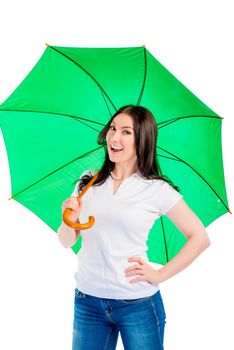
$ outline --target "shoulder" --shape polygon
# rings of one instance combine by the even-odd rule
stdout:
[[[157,188],[158,189],[165,187],[167,187],[168,184],[167,184],[165,180],[159,179],[149,179],[145,177],[138,172],[137,175],[138,179],[142,182],[151,186],[155,189]],[[166,183],[166,185],[163,184]]]
[[[182,195],[171,185],[166,181],[164,180],[159,179],[161,180],[158,180],[158,185],[160,190],[160,194],[163,196],[173,195],[176,196],[182,197]]]
[[[160,184],[160,188],[158,192],[157,198],[161,212],[162,214],[166,214],[179,200],[183,198],[183,195],[180,193],[172,186],[166,181],[162,181]]]

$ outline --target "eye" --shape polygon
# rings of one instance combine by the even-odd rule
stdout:
[[[116,129],[115,128],[115,126],[111,125],[110,124],[109,129],[114,130],[112,128]],[[125,130],[124,129],[123,133],[131,134],[129,131]]]

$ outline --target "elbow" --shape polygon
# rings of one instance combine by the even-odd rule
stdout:
[[[211,242],[209,238],[207,238],[204,243],[205,244],[205,248],[208,248],[211,244]]]
[[[207,231],[205,229],[204,242],[205,249],[209,247],[211,244],[211,242],[208,235]]]
[[[69,246],[67,244],[66,240],[64,240],[64,237],[62,235],[60,230],[58,229],[57,233],[58,239],[61,245],[65,248],[69,248]]]
[[[58,228],[57,232],[58,238],[61,244],[64,248],[69,248],[73,246],[76,242],[78,237],[79,231],[74,230],[64,225],[63,227],[62,225]]]
[[[60,244],[65,248],[69,248],[69,246],[67,246],[60,238],[59,240]]]
[[[69,245],[61,239],[59,237],[59,241],[61,245],[65,248],[69,248],[71,246]]]
[[[203,237],[202,242],[201,240],[201,244],[202,250],[206,250],[211,244],[211,242],[209,238],[207,237]]]
[[[207,231],[200,231],[200,233],[196,232],[196,233],[191,235],[190,238],[195,238],[193,239],[197,240],[197,243],[200,247],[201,251],[202,251],[208,248],[211,244],[211,242],[207,233]]]

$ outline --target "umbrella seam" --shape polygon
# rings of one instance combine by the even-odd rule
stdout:
[[[7,109],[0,109],[0,112],[5,112],[3,111],[12,112],[20,112],[37,113],[48,114],[64,116],[65,117],[69,117],[77,121],[81,122],[81,120],[83,120],[87,121],[91,123],[97,124],[103,126],[101,127],[105,126],[105,124],[92,120],[89,119],[76,116],[68,115],[70,114],[65,114],[61,113],[53,112],[30,110],[25,110]],[[93,129],[96,131],[100,132],[100,130],[98,130],[87,124],[86,125],[83,121],[84,124]]]
[[[60,113],[47,111],[26,110],[8,109],[1,109],[1,105],[0,108],[0,112],[5,112],[3,111],[12,112],[29,112],[38,113],[49,114],[65,116],[75,119],[87,120],[89,122],[97,124],[103,126],[105,126],[106,125],[96,121],[95,121],[80,117],[67,114]],[[160,127],[163,127],[182,119],[195,118],[206,118],[221,119],[221,122],[224,118],[219,116],[199,115],[191,115],[193,116],[188,116],[178,117],[164,121],[160,122],[156,122],[159,127],[161,124],[165,124]]]
[[[13,199],[17,196],[23,192],[27,190],[31,187],[37,184],[41,181],[42,181],[46,178],[58,171],[72,163],[90,154],[91,153],[96,151],[104,147],[102,146],[83,154],[83,155],[78,157],[67,163],[56,169],[50,173],[41,178],[32,184],[18,192],[18,193],[11,195],[13,196],[9,199],[13,198]]]
[[[167,120],[162,122],[159,122],[157,123],[159,127],[161,124],[165,124],[160,127],[160,128],[164,127],[179,120],[189,119],[194,118],[208,118],[217,119],[221,119],[222,122],[223,117],[218,116],[200,115],[194,115],[192,116],[187,116],[179,117],[172,119]]]
[[[138,106],[141,102],[142,97],[145,86],[147,71],[147,64],[146,49],[147,48],[143,47],[144,51],[143,49],[144,59],[144,67],[145,67],[144,71],[144,75],[142,87],[140,94],[138,98],[137,104]]]
[[[168,153],[174,157],[178,159],[173,159],[176,160],[177,160],[185,164],[186,165],[196,173],[210,188],[220,200],[223,204],[226,209],[230,212],[230,210],[229,209],[221,198],[213,188],[206,180],[202,175],[198,173],[199,172],[195,170],[192,166],[182,159],[178,157],[172,153],[166,150],[159,146],[156,147],[159,148],[165,152]],[[165,156],[160,155],[163,157]]]
[[[81,68],[84,72],[88,74],[93,81],[97,84],[100,90],[104,90],[103,91],[107,97],[111,104],[115,110],[116,112],[117,110],[113,102],[102,86],[100,84],[92,75],[91,73],[90,73],[83,67],[78,63],[68,56],[62,52],[52,46],[49,46],[46,50],[50,49],[50,48],[54,50],[56,52],[60,54],[72,62],[77,66]],[[104,99],[106,106],[109,112],[109,109],[105,99]]]
[[[163,218],[161,214],[160,219],[162,230],[164,242],[164,246],[166,255],[166,262],[169,262],[169,259],[167,245],[165,231],[163,222]]]

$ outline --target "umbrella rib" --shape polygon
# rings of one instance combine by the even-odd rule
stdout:
[[[175,159],[175,158],[164,155],[157,153],[157,155],[158,157],[167,158],[167,159],[179,162],[181,161],[179,159]],[[157,148],[160,148],[158,145]]]
[[[91,123],[97,124],[103,126],[105,126],[105,124],[92,120],[85,118],[75,116],[67,114],[55,112],[51,112],[36,110],[27,110],[7,109],[0,109],[0,112],[4,111],[11,112],[24,112],[49,114],[56,115],[66,116],[72,118],[81,122],[81,120],[87,121]],[[181,119],[194,118],[214,118],[223,120],[225,118],[218,116],[203,116],[195,115],[193,116],[187,116],[179,117],[165,121],[157,123],[160,129],[161,128],[167,126]],[[84,123],[84,124],[93,129],[96,131],[100,132],[101,131],[94,128],[89,125]]]
[[[13,195],[9,199],[15,198],[17,196],[23,192],[24,192],[33,186],[37,184],[53,174],[67,166],[76,161],[79,159],[83,158],[92,153],[100,149],[101,148],[103,148],[103,146],[101,146],[88,152],[74,159],[58,168],[54,170],[40,179],[35,182],[27,187],[23,189],[17,193]]]
[[[104,93],[115,110],[116,112],[117,110],[113,102],[107,93],[97,80],[94,77],[91,73],[90,73],[83,67],[78,63],[68,56],[54,47],[52,46],[50,46],[48,47],[52,49],[63,56],[72,62],[86,73],[98,86],[100,90]],[[104,99],[106,106],[109,112],[109,110],[108,106],[106,100],[106,99]]]
[[[156,123],[158,124],[159,127],[162,123],[163,124],[160,128],[170,125],[172,123],[177,122],[177,121],[182,119],[197,118],[210,118],[221,119],[221,121],[225,118],[218,116],[201,115],[194,115],[192,116],[187,116],[179,117],[171,119],[161,122]]]
[[[143,54],[144,52],[144,67],[145,67],[144,71],[144,75],[142,87],[140,94],[138,98],[137,104],[138,106],[141,102],[143,93],[145,86],[147,71],[147,64],[146,49],[144,45],[143,50],[144,48]]]
[[[164,244],[166,256],[166,261],[169,262],[168,248],[167,247],[166,236],[164,226],[163,219],[161,215],[160,220],[162,229]]]
[[[74,116],[68,114],[53,112],[40,111],[32,110],[27,110],[5,109],[1,109],[0,112],[4,111],[11,112],[21,112],[38,113],[47,114],[58,115],[62,116],[69,117],[77,121],[82,122],[82,120],[96,124],[103,126],[101,127],[105,126],[105,124],[95,121],[85,118]],[[100,130],[98,130],[91,126],[83,122],[83,124],[84,124],[89,127],[98,132],[100,132]]]
[[[206,183],[219,199],[223,204],[226,209],[230,212],[229,208],[226,205],[223,201],[222,199],[209,183],[206,180],[201,174],[189,164],[185,161],[179,157],[172,153],[159,146],[156,147],[158,148],[169,154],[174,157],[173,160],[175,160],[179,161],[183,163],[191,169]],[[161,155],[159,156],[163,157],[165,156]]]
[[[101,89],[101,92],[103,96],[104,101],[105,99],[106,106],[108,110],[110,116],[112,116],[112,114],[110,110],[109,105],[107,104],[105,95],[103,89]],[[116,111],[118,110],[114,107]]]

